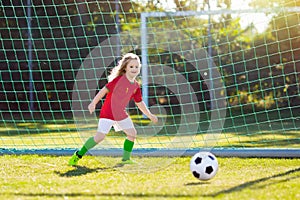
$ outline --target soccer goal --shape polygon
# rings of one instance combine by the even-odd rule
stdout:
[[[97,106],[97,113],[89,115],[87,107],[95,95],[107,82],[107,77],[112,67],[116,65],[122,54],[132,52],[140,56],[142,63],[141,75],[139,79],[143,93],[143,98],[150,110],[158,115],[160,121],[154,125],[145,117],[132,102],[128,105],[127,110],[135,124],[138,134],[133,153],[142,156],[172,156],[191,155],[200,150],[210,151],[218,156],[259,157],[300,157],[300,100],[299,93],[300,49],[299,16],[300,8],[285,4],[279,8],[271,2],[268,8],[227,9],[205,3],[198,3],[181,6],[174,3],[171,8],[162,2],[156,4],[151,1],[59,1],[46,0],[42,1],[1,1],[0,6],[0,109],[0,154],[42,154],[69,155],[82,145],[85,140],[95,134],[101,102]],[[103,142],[90,152],[99,155],[117,156],[121,154],[124,137],[123,133],[111,131]]]

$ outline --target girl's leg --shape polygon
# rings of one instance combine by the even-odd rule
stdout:
[[[69,165],[72,166],[77,165],[78,161],[82,158],[82,156],[86,154],[87,151],[95,146],[104,139],[106,134],[108,133],[112,126],[114,122],[113,120],[104,119],[100,119],[98,125],[98,127],[96,135],[94,137],[90,137],[84,144],[80,150],[75,152],[69,161]]]
[[[127,136],[127,137],[124,142],[123,151],[123,156],[122,161],[130,160],[131,153],[133,148],[135,139],[137,134],[137,132],[135,128],[130,128],[132,129],[127,129],[123,130]]]
[[[81,156],[81,157],[86,154],[87,151],[95,146],[99,143],[105,138],[105,134],[100,132],[99,133],[98,131],[94,137],[90,137],[85,143],[82,147],[77,153],[77,155]]]
[[[98,124],[97,132],[95,136],[94,137],[90,137],[85,143],[82,147],[77,153],[77,154],[80,158],[84,155],[85,155],[87,151],[95,146],[99,143],[104,139],[106,134],[108,133],[112,126],[114,122],[113,120],[106,119],[100,118]]]

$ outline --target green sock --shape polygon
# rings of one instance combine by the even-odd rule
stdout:
[[[97,144],[94,139],[94,137],[90,137],[85,143],[82,147],[78,152],[77,154],[80,156],[81,156],[85,155],[87,151],[97,145]]]
[[[127,139],[125,139],[123,149],[123,156],[122,161],[130,160],[131,153],[134,145],[134,142],[131,141]]]

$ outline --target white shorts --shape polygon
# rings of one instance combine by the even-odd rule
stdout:
[[[113,126],[115,130],[115,131],[119,131],[123,130],[130,129],[134,128],[134,126],[132,121],[129,116],[128,118],[124,119],[125,120],[117,121],[113,120],[104,118],[100,118],[98,124],[97,132],[102,132],[100,133],[107,134]]]

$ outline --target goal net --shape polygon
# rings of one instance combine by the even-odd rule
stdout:
[[[266,5],[248,2],[231,1],[226,3],[186,1],[122,1],[68,0],[20,1],[0,1],[0,119],[0,154],[11,153],[31,153],[69,154],[81,146],[86,139],[94,135],[97,129],[99,112],[103,101],[98,104],[96,114],[90,115],[87,107],[96,94],[107,82],[107,77],[124,53],[132,52],[140,56],[142,63],[141,75],[137,77],[143,92],[143,99],[151,111],[159,117],[158,124],[152,124],[131,101],[127,108],[138,132],[134,152],[143,155],[181,155],[191,153],[204,149],[226,156],[277,156],[296,157],[300,155],[300,107],[299,86],[300,56],[299,3],[295,1],[282,1],[279,7],[275,1],[266,1]],[[95,148],[94,152],[112,155],[121,153],[124,137],[123,133],[112,130],[103,142]]]

